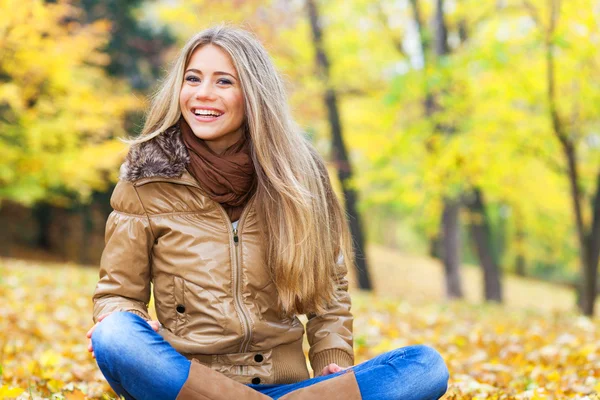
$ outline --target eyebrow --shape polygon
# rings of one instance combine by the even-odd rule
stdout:
[[[215,70],[214,75],[226,75],[230,76],[235,79],[237,79],[238,78],[234,75],[230,73],[221,71],[216,71]],[[192,68],[186,70],[185,73],[192,72],[202,75],[203,75],[202,71]]]

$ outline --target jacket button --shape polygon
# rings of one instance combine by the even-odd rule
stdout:
[[[184,308],[186,307],[180,304],[178,305],[177,305],[176,309],[178,313],[184,313],[186,309]]]
[[[255,377],[252,379],[252,383],[255,384],[260,384],[261,380],[259,377]]]
[[[260,354],[256,354],[254,357],[255,362],[260,363],[264,360],[264,357]]]

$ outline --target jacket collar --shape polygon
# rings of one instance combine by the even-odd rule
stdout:
[[[178,124],[169,128],[154,138],[142,143],[131,145],[125,161],[121,166],[120,171],[120,179],[133,182],[140,179],[153,177],[166,178],[180,178],[186,171],[186,167],[190,161],[188,152],[182,140]]]

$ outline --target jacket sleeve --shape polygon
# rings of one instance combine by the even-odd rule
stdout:
[[[93,318],[95,323],[100,315],[117,311],[128,311],[139,315],[146,320],[152,319],[148,313],[148,305],[150,298],[150,268],[152,247],[154,240],[149,220],[136,190],[130,182],[120,181],[117,185],[111,197],[111,204],[113,211],[109,216],[106,224],[105,239],[105,247],[102,254],[98,282],[93,297]]]
[[[307,335],[310,347],[309,358],[314,373],[319,374],[323,368],[331,363],[335,363],[342,367],[348,367],[354,365],[353,338],[353,317],[350,311],[351,307],[351,302],[348,290],[348,282],[346,278],[347,270],[343,264],[337,264],[338,272],[337,300],[332,304],[326,313],[319,315],[308,315],[308,321],[306,327]]]

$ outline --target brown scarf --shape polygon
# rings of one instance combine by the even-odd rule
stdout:
[[[254,192],[256,185],[256,176],[254,166],[250,154],[250,141],[246,139],[245,135],[236,143],[227,148],[222,154],[215,154],[203,140],[196,137],[183,116],[180,120],[180,128],[185,146],[188,150],[190,158],[188,169],[191,174],[200,184],[210,198],[223,206],[231,221],[235,221],[239,219],[245,206]]]

